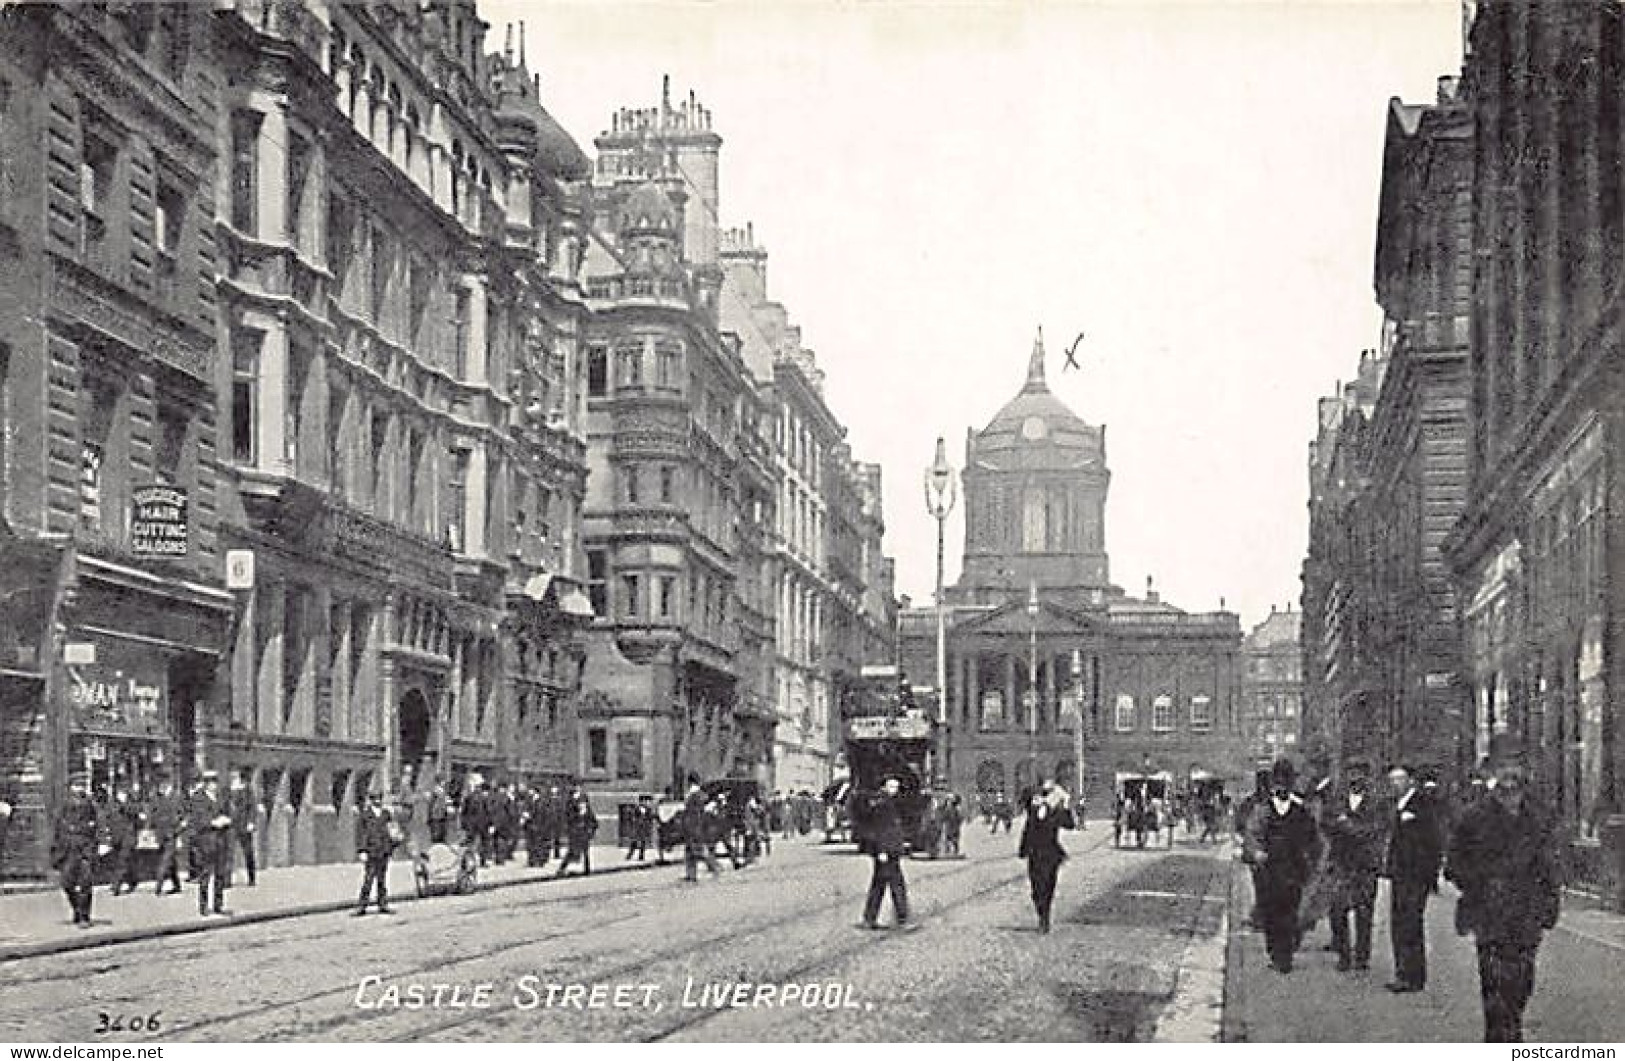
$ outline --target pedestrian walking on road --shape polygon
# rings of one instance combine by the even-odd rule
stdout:
[[[1388,774],[1396,799],[1388,836],[1387,873],[1390,883],[1390,925],[1395,977],[1386,985],[1391,992],[1404,993],[1424,990],[1427,978],[1425,928],[1425,906],[1430,894],[1437,892],[1442,856],[1442,841],[1435,802],[1418,787],[1410,768],[1396,765]]]
[[[1051,925],[1051,909],[1061,863],[1068,857],[1059,841],[1059,829],[1071,827],[1075,824],[1066,792],[1058,788],[1051,779],[1044,778],[1028,809],[1017,855],[1027,861],[1031,893],[1041,932],[1049,933]]]
[[[1315,822],[1293,789],[1295,772],[1289,760],[1277,760],[1271,771],[1271,793],[1256,816],[1256,852],[1258,901],[1271,967],[1282,973],[1290,973],[1299,937],[1298,914],[1303,890],[1318,856],[1319,840]]]
[[[86,929],[92,925],[93,882],[97,859],[112,850],[101,824],[96,806],[89,797],[88,777],[76,773],[72,778],[69,795],[56,819],[51,849],[51,864],[59,873],[62,888],[70,905],[74,925]]]
[[[1352,772],[1345,795],[1327,804],[1322,819],[1322,830],[1329,848],[1326,862],[1331,888],[1330,916],[1333,942],[1338,954],[1338,972],[1369,969],[1373,914],[1378,878],[1382,865],[1384,830],[1383,819],[1369,791],[1369,781],[1364,772]],[[1350,919],[1354,922],[1352,947],[1350,937]]]
[[[566,825],[568,848],[556,874],[562,877],[572,863],[579,860],[582,865],[582,876],[590,875],[590,846],[598,828],[598,821],[586,794],[577,788],[570,805]]]
[[[890,892],[897,928],[906,928],[909,924],[908,898],[902,863],[907,849],[899,804],[900,782],[897,777],[887,777],[880,792],[871,805],[867,819],[863,847],[873,859],[872,874],[863,913],[863,923],[866,928],[875,929],[885,893]]]
[[[1457,909],[1457,932],[1475,934],[1486,1042],[1522,1042],[1522,1015],[1534,988],[1536,957],[1544,932],[1556,926],[1560,905],[1560,882],[1551,815],[1528,790],[1528,779],[1519,748],[1498,748],[1494,775],[1486,796],[1467,809],[1451,837],[1446,873],[1462,892]]]
[[[631,809],[628,821],[629,834],[625,859],[631,861],[635,854],[638,861],[645,861],[648,843],[655,824],[654,810],[651,795],[640,795],[638,803]]]
[[[187,809],[188,841],[193,851],[199,881],[198,904],[200,916],[225,915],[225,892],[229,886],[233,821],[226,798],[219,790],[217,771],[207,769],[202,776],[202,787],[193,797]]]
[[[368,801],[356,821],[356,849],[364,870],[357,908],[352,916],[365,916],[370,894],[375,894],[379,914],[393,914],[388,899],[387,880],[390,860],[395,848],[403,837],[403,833],[384,804],[381,792],[374,788],[368,795]]]
[[[685,882],[697,882],[697,867],[702,860],[713,878],[719,875],[720,869],[713,851],[708,817],[706,813],[707,800],[697,778],[691,778],[681,818],[684,841]]]

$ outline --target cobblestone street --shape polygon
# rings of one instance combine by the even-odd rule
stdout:
[[[1108,827],[1098,823],[1067,838],[1074,858],[1063,868],[1053,933],[1037,934],[1014,836],[969,828],[964,861],[910,861],[906,872],[920,930],[865,932],[857,925],[870,864],[846,846],[781,841],[765,864],[686,886],[679,867],[503,888],[465,897],[404,904],[395,918],[355,919],[333,912],[14,961],[8,970],[9,990],[0,1008],[0,1037],[20,1040],[120,1038],[96,1033],[104,1013],[125,1019],[161,1010],[159,1038],[167,1040],[595,1040],[852,1041],[916,1039],[1131,1041],[1170,1034],[1164,1016],[1178,1010],[1177,1034],[1212,1038],[1219,1029],[1219,982],[1180,975],[1193,948],[1218,943],[1229,869],[1218,850],[1181,842],[1171,851],[1113,850]],[[754,985],[841,985],[821,993],[841,1008],[697,1006],[702,996],[739,983]],[[598,997],[604,1008],[580,1008],[560,990],[548,1006],[548,985],[631,985],[615,1009],[612,995]],[[409,1008],[415,987],[430,995],[443,984],[441,1007]],[[489,1008],[462,1007],[479,984],[490,984]]]

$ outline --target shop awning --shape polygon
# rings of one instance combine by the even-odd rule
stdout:
[[[555,577],[553,574],[543,573],[532,576],[524,586],[522,592],[524,596],[533,601],[540,602],[546,598],[549,588]]]
[[[581,589],[573,587],[564,594],[560,603],[560,609],[564,614],[579,618],[588,619],[596,618],[596,614],[587,595]]]

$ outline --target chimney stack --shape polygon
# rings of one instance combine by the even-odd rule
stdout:
[[[1444,105],[1457,102],[1459,97],[1459,77],[1452,75],[1445,75],[1437,78],[1437,104]]]

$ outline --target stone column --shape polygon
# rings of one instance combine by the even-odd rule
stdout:
[[[333,665],[330,677],[331,701],[331,735],[334,740],[348,740],[351,736],[351,693],[355,683],[351,665],[353,640],[352,621],[352,606],[348,600],[338,600],[330,611],[329,639],[336,642],[336,647],[331,653]]]
[[[255,407],[254,441],[258,467],[287,474],[292,472],[285,443],[288,373],[290,353],[285,323],[280,317],[250,315],[245,318],[245,325],[262,331],[263,337],[258,356]]]
[[[251,95],[251,105],[261,116],[257,140],[256,189],[257,236],[263,241],[279,243],[287,238],[287,189],[288,163],[287,148],[289,137],[284,98],[256,90]]]
[[[257,677],[256,662],[256,626],[257,610],[261,605],[257,588],[238,593],[239,620],[235,632],[231,663],[231,720],[245,730],[253,733],[256,729]]]
[[[1054,699],[1056,691],[1053,656],[1047,654],[1040,656],[1040,683],[1042,691],[1038,709],[1039,713],[1038,729],[1042,732],[1052,732],[1058,728],[1055,724],[1055,708]]]
[[[258,602],[264,609],[266,637],[263,653],[258,661],[255,730],[258,734],[273,735],[282,733],[283,696],[282,679],[284,663],[286,586],[285,582],[270,582],[257,592]]]
[[[1005,652],[1003,657],[1005,662],[1005,716],[1006,728],[1025,730],[1025,719],[1021,717],[1016,697],[1016,660],[1014,655]]]

